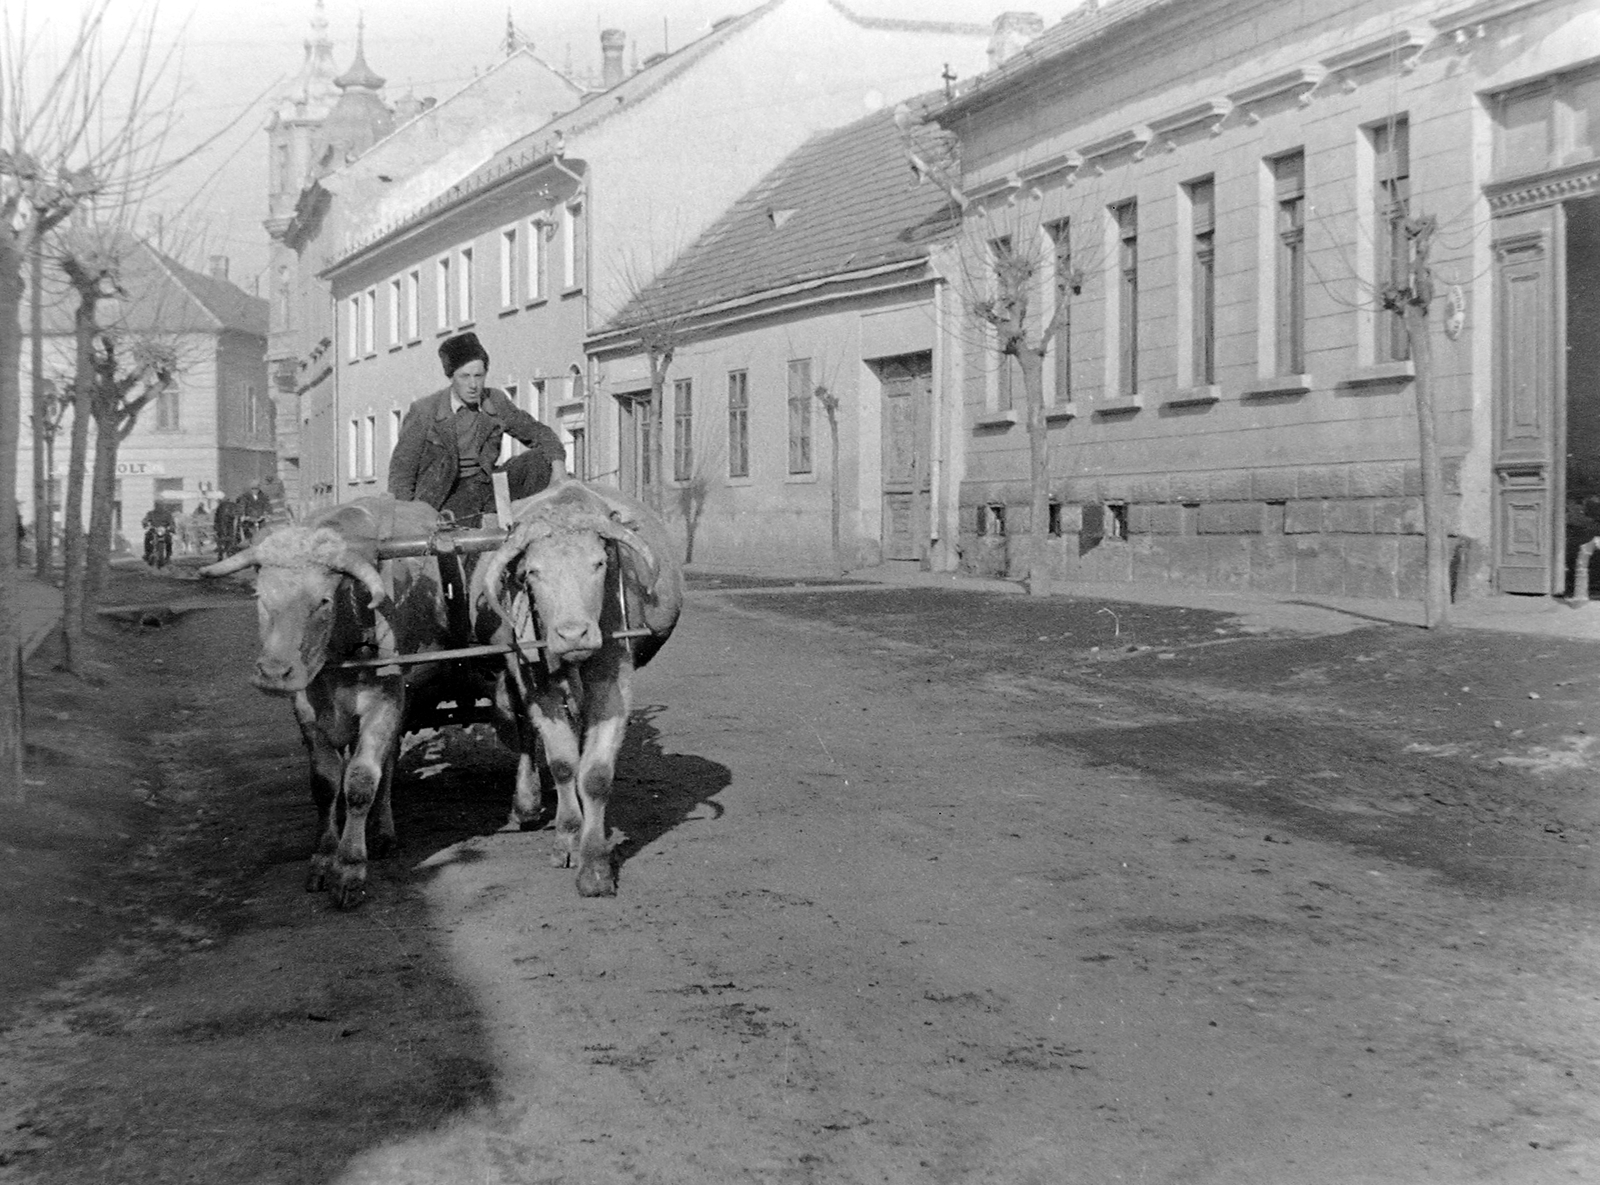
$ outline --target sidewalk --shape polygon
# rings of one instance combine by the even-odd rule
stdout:
[[[1274,596],[1251,590],[1216,589],[1148,583],[1063,582],[1054,586],[1054,594],[1077,598],[1204,609],[1236,614],[1255,627],[1319,633],[1342,632],[1376,622],[1422,626],[1424,613],[1420,601],[1304,595]],[[1549,598],[1506,595],[1464,600],[1450,606],[1450,622],[1454,627],[1600,640],[1600,600],[1577,606]],[[944,588],[1026,595],[1026,589],[1017,581],[924,571],[909,566],[887,566],[850,571],[844,578],[881,585]]]
[[[42,581],[29,569],[20,570],[17,594],[23,661],[29,660],[52,630],[60,623],[62,609],[62,594],[60,589]]]

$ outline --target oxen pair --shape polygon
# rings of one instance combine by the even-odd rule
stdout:
[[[395,845],[390,786],[410,707],[441,683],[460,695],[491,692],[497,733],[519,753],[511,819],[528,827],[540,812],[535,745],[542,743],[557,794],[557,862],[577,862],[580,894],[615,893],[615,873],[604,815],[631,705],[631,676],[670,636],[682,603],[682,577],[659,521],[644,508],[615,492],[567,480],[517,504],[506,540],[477,564],[470,595],[475,632],[484,641],[520,647],[504,657],[381,663],[446,650],[453,640],[439,563],[431,554],[382,559],[396,540],[425,540],[436,530],[435,513],[427,505],[369,498],[334,508],[301,525],[281,527],[248,550],[203,570],[210,577],[255,567],[261,648],[253,683],[266,692],[290,697],[310,758],[310,785],[319,816],[319,834],[307,882],[308,890],[328,889],[341,908],[361,901],[366,875],[368,817],[377,815],[376,855]],[[628,623],[651,632],[635,639],[614,637]]]

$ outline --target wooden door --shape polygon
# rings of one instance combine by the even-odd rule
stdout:
[[[1559,288],[1561,208],[1552,206],[1497,219],[1494,243],[1496,274],[1493,473],[1494,581],[1500,592],[1548,595],[1558,590],[1564,560],[1561,516],[1563,494],[1560,342],[1562,334]]]
[[[930,493],[931,365],[924,355],[907,360],[884,363],[879,368],[882,398],[882,444],[883,546],[885,560],[916,561],[923,560],[929,535]]]
[[[650,391],[620,393],[616,396],[619,410],[619,457],[618,488],[641,502],[648,502],[648,477],[649,467],[648,434]]]

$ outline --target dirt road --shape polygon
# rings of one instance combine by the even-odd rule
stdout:
[[[460,736],[409,751],[398,814],[407,851],[376,874],[366,906],[344,915],[298,889],[312,819],[289,718],[243,686],[249,615],[220,609],[121,640],[106,696],[140,687],[163,726],[144,748],[131,724],[96,768],[153,759],[124,833],[128,857],[72,919],[117,941],[53,993],[26,1006],[8,1032],[0,1179],[73,1182],[974,1182],[1580,1182],[1600,1175],[1600,1047],[1587,735],[1594,653],[1520,667],[1504,639],[1441,642],[1390,629],[1311,639],[1250,638],[1220,615],[1121,607],[1113,635],[1095,606],[937,602],[876,593],[699,598],[641,685],[613,823],[629,836],[617,899],[580,900],[544,834],[502,833],[510,765]]]

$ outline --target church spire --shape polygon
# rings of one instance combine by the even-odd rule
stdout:
[[[358,17],[357,41],[354,61],[347,71],[334,80],[334,85],[345,91],[357,88],[376,92],[384,86],[386,79],[376,74],[367,63],[364,56],[364,13]]]

